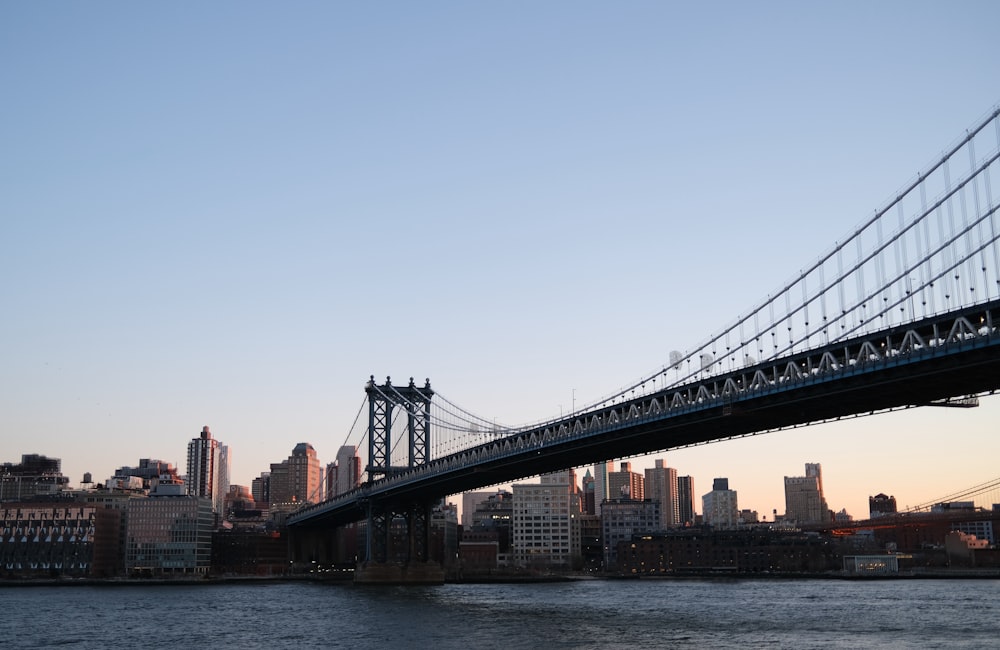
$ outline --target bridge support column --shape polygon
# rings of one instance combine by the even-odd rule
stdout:
[[[436,499],[385,500],[375,499],[366,504],[367,536],[364,560],[355,571],[355,582],[389,584],[438,584],[444,581],[443,567],[430,559],[431,512]],[[395,387],[388,376],[384,385],[377,386],[372,376],[366,387],[369,404],[369,480],[391,477],[401,472],[427,464],[430,459],[430,406],[433,393],[428,380],[423,387],[416,386],[412,378],[407,386]],[[392,431],[393,411],[397,407],[406,411],[407,458],[405,466],[393,466],[391,455],[393,444]]]
[[[355,582],[365,584],[440,584],[444,582],[444,571],[440,563],[433,561],[430,556],[430,538],[432,501],[415,500],[403,503],[372,502],[368,504],[368,546],[365,560],[355,570]]]

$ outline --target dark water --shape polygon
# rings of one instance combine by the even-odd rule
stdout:
[[[571,583],[380,588],[292,583],[187,586],[71,587],[0,588],[0,646],[16,648],[64,647],[139,650],[145,648],[398,648],[403,650],[493,648],[544,650],[567,648],[738,648],[754,647],[813,648],[1000,648],[1000,580],[802,581],[734,581],[687,580],[593,581]]]

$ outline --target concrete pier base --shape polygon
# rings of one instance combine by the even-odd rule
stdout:
[[[444,570],[440,564],[433,562],[425,563],[412,563],[404,565],[396,564],[366,563],[361,564],[356,568],[354,578],[355,584],[405,585],[436,585],[444,583]]]

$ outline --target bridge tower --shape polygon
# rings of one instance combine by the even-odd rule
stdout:
[[[411,498],[405,500],[392,498],[372,499],[365,504],[367,527],[365,561],[356,571],[355,582],[392,583],[443,582],[443,568],[429,561],[431,510],[437,498]],[[428,378],[423,387],[416,386],[412,377],[406,387],[394,387],[389,376],[384,385],[377,386],[373,375],[365,387],[369,408],[369,441],[367,473],[370,481],[392,477],[410,469],[426,465],[430,460],[430,408],[433,392]],[[406,415],[407,447],[406,464],[394,466],[392,462],[393,438],[393,411],[400,407]],[[405,521],[407,545],[401,554],[398,549],[394,557],[390,557],[390,543],[393,521]]]

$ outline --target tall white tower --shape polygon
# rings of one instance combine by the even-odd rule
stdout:
[[[228,447],[213,439],[208,426],[204,426],[199,437],[191,440],[188,445],[187,468],[185,479],[185,489],[188,495],[211,498],[213,511],[218,517],[223,514],[224,500],[229,488],[229,458]]]

